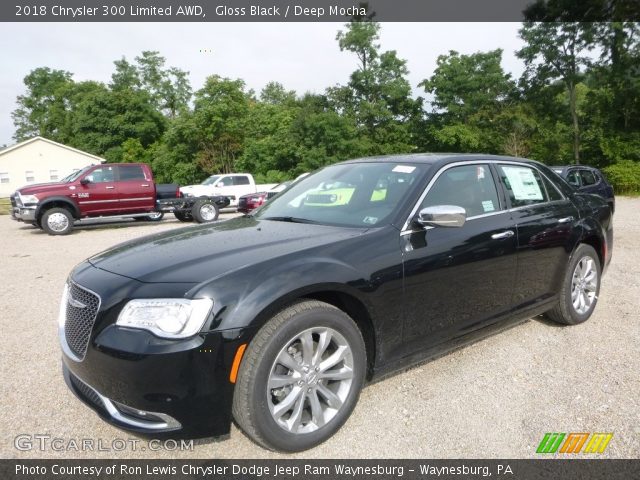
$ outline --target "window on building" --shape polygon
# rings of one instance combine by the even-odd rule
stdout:
[[[34,182],[35,180],[35,176],[33,171],[26,171],[25,174],[26,182]]]
[[[0,172],[0,183],[4,184],[6,183],[10,183],[9,175],[8,172]]]
[[[50,180],[52,181],[56,181],[59,179],[58,172],[57,170],[50,170]]]

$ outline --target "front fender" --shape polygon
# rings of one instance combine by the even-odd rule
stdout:
[[[53,203],[62,203],[69,208],[74,218],[79,219],[81,216],[80,211],[77,205],[71,200],[67,197],[63,196],[55,196],[53,197],[48,197],[42,200],[37,206],[36,211],[35,218],[39,218],[42,213]]]

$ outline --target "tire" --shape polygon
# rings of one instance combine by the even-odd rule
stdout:
[[[191,214],[194,220],[199,223],[206,223],[214,221],[218,219],[219,213],[219,209],[217,205],[210,200],[206,199],[198,199],[192,207]]]
[[[41,228],[50,235],[64,235],[68,234],[72,231],[74,219],[71,213],[66,208],[52,208],[45,211],[40,222]]]
[[[174,211],[174,216],[181,222],[191,222],[193,221],[193,217],[191,213],[190,212],[182,211]]]
[[[364,381],[367,363],[365,345],[360,331],[352,319],[345,313],[332,305],[317,301],[304,301],[288,307],[269,320],[258,332],[249,345],[240,366],[233,398],[233,416],[245,433],[257,443],[269,449],[287,452],[303,451],[324,442],[341,428],[352,412],[358,400]],[[301,363],[304,357],[300,340],[302,336],[312,339],[309,355],[311,368],[305,370]],[[325,362],[325,372],[352,376],[344,379],[329,381],[313,367],[314,363],[320,365]],[[327,338],[327,332],[332,335],[324,353],[319,357],[322,362],[313,362],[321,338]],[[335,364],[326,366],[326,359],[345,346],[347,354]],[[280,387],[268,389],[269,380],[275,380],[280,381],[289,377],[299,379]],[[294,413],[301,405],[302,411],[299,426],[294,423]],[[328,390],[333,393],[334,408],[329,407],[330,399],[323,394]],[[285,357],[295,371],[276,360]],[[312,397],[315,401],[317,415],[312,412]],[[290,400],[294,398],[291,408],[283,406]],[[280,416],[276,414],[279,404],[283,412]]]
[[[558,303],[554,308],[547,312],[547,316],[552,320],[558,323],[568,325],[575,325],[585,322],[592,314],[597,303],[600,288],[601,272],[600,261],[596,252],[590,245],[580,244],[570,259],[560,291]],[[578,304],[574,306],[573,295]],[[593,273],[596,277],[590,277]]]
[[[164,216],[164,212],[155,212],[150,215],[142,217],[134,217],[135,221],[139,221],[158,222],[162,220]]]

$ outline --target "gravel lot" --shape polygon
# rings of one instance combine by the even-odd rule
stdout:
[[[535,450],[545,432],[615,432],[604,457],[640,458],[640,199],[619,198],[616,208],[614,258],[602,284],[601,297],[595,313],[587,323],[574,327],[560,327],[536,318],[495,336],[367,387],[347,425],[324,445],[297,456],[303,458],[481,458],[485,457],[506,458],[535,457]],[[280,456],[256,446],[234,427],[228,440],[196,442],[193,452],[133,450],[99,452],[19,451],[13,446],[16,434],[44,434],[70,441],[91,438],[111,447],[113,439],[136,438],[107,424],[70,394],[61,376],[56,317],[62,286],[71,268],[85,258],[116,243],[136,237],[184,226],[172,218],[153,224],[119,224],[86,226],[65,237],[50,237],[39,230],[12,221],[8,216],[0,216],[0,265],[3,279],[0,347],[2,354],[0,366],[0,456],[5,458],[54,457],[83,458],[267,458]]]

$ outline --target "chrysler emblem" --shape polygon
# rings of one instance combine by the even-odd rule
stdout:
[[[86,305],[83,303],[74,299],[70,294],[68,297],[68,304],[76,308],[82,309],[86,308]]]

